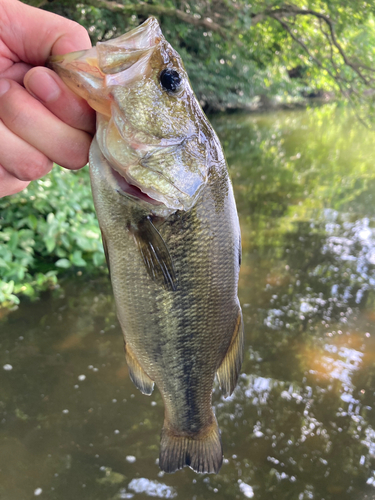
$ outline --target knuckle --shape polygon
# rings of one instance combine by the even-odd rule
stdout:
[[[13,83],[10,88],[4,97],[1,102],[0,111],[0,116],[4,122],[6,122],[7,126],[12,129],[23,125],[28,118],[28,108],[27,103],[25,99],[24,93],[21,88],[20,88]]]
[[[13,130],[17,129],[19,124],[22,124],[24,116],[23,110],[16,107],[18,106],[14,106],[13,111],[11,114],[9,114],[6,120],[8,127],[12,130]]]

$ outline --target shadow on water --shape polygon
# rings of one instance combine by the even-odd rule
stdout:
[[[246,329],[246,356],[239,384],[233,396],[225,401],[216,389],[213,398],[222,435],[226,460],[218,476],[198,475],[188,469],[169,476],[160,472],[156,462],[164,410],[158,391],[149,398],[141,395],[130,382],[123,354],[123,345],[108,281],[90,282],[82,276],[65,287],[64,294],[47,295],[37,303],[26,303],[0,322],[0,499],[5,500],[29,500],[37,496],[54,500],[117,500],[129,498],[231,499],[352,500],[375,499],[375,416],[374,412],[375,368],[375,181],[373,135],[358,125],[348,113],[329,108],[257,116],[237,115],[215,117],[214,125],[226,150],[240,215],[243,237],[243,263],[240,280],[240,294]]]

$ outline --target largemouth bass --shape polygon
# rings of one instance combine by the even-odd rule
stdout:
[[[223,456],[220,434],[211,403],[215,373],[225,397],[235,389],[243,357],[243,329],[241,309],[237,296],[238,277],[241,258],[240,229],[231,185],[222,148],[216,135],[198,103],[179,55],[164,38],[156,19],[150,18],[139,27],[118,38],[98,44],[92,49],[51,58],[50,65],[74,92],[85,98],[97,112],[97,132],[90,149],[90,171],[93,195],[112,283],[119,321],[124,335],[126,359],[131,379],[142,393],[150,395],[155,382],[161,393],[165,407],[165,419],[162,431],[159,465],[165,472],[173,472],[187,465],[197,472],[218,473]]]

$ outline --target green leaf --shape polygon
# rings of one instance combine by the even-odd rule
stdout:
[[[95,252],[93,255],[93,264],[98,267],[104,264],[104,253]]]
[[[76,242],[79,248],[83,250],[84,251],[90,252],[94,250],[96,245],[96,241],[91,238],[87,238],[79,234],[76,238]]]
[[[8,244],[10,250],[14,252],[18,244],[19,239],[19,235],[18,232],[13,232],[10,237]]]
[[[67,252],[61,247],[57,247],[55,252],[58,257],[61,258],[65,258],[67,256]]]
[[[69,260],[65,258],[61,258],[55,262],[55,266],[61,268],[66,269],[70,268],[72,264],[71,263]]]
[[[55,216],[54,213],[49,213],[47,216],[47,222],[48,224],[52,224],[55,220]]]
[[[27,222],[30,228],[34,230],[37,228],[38,220],[36,216],[32,214],[29,214],[27,218]]]
[[[51,237],[45,237],[44,240],[48,253],[51,253],[54,249],[56,245],[56,241],[55,238]]]
[[[73,264],[78,267],[82,267],[86,266],[86,262],[82,257],[82,253],[80,250],[76,250],[70,257],[70,259]]]
[[[14,287],[14,281],[12,280],[7,283],[5,282],[2,283],[1,288],[2,292],[5,294],[12,294]]]
[[[5,262],[5,260],[0,257],[0,267],[2,267],[6,269],[9,269],[9,265]]]

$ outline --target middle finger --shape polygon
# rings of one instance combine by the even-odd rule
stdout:
[[[87,163],[88,152],[92,137],[86,132],[74,128],[66,124],[47,109],[18,84],[9,80],[0,80],[0,118],[11,131],[55,162],[62,166],[72,169],[79,169]]]

